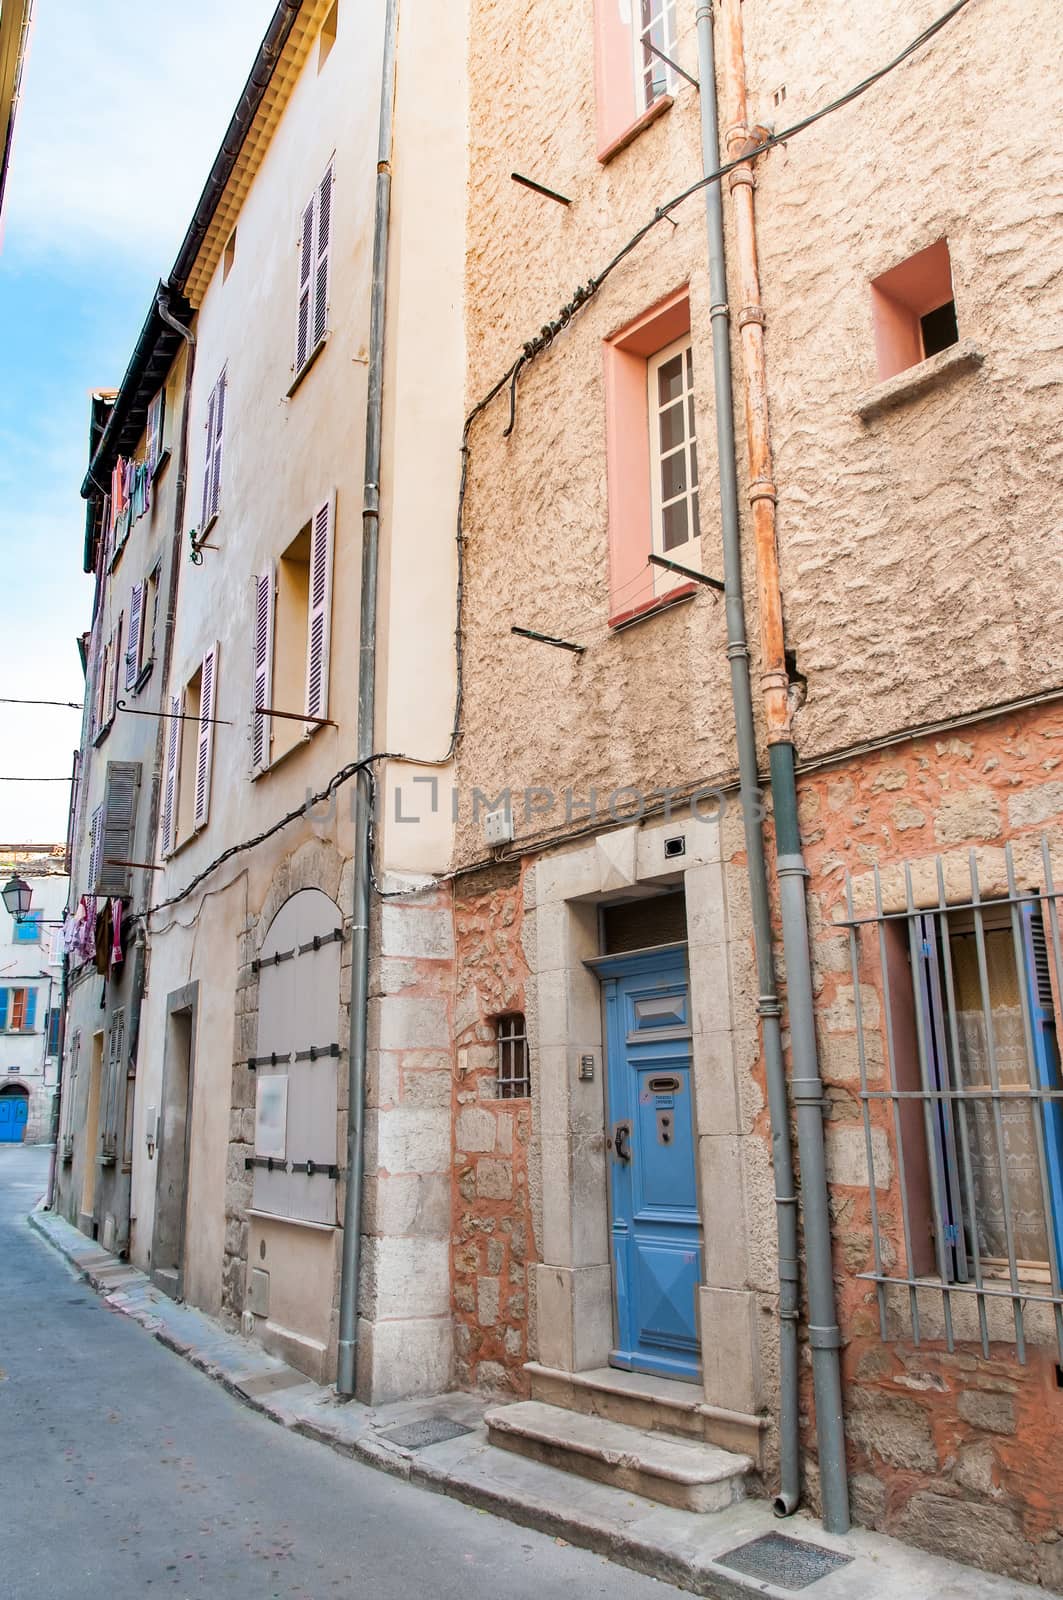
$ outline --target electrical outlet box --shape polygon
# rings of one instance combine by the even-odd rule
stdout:
[[[484,819],[484,836],[486,844],[494,846],[504,845],[512,842],[514,837],[511,807],[508,802],[504,806],[486,812]]]
[[[268,1317],[270,1298],[270,1272],[254,1267],[249,1274],[247,1308],[254,1316]]]

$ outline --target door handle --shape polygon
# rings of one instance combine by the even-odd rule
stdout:
[[[631,1134],[631,1128],[628,1122],[620,1122],[614,1126],[612,1143],[616,1159],[630,1164],[631,1158],[630,1140]]]

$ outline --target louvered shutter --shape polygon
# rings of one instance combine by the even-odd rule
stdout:
[[[217,515],[220,504],[220,492],[222,464],[224,415],[227,383],[227,375],[224,369],[216,385],[215,421],[211,470],[210,498],[209,517]]]
[[[93,896],[98,893],[97,885],[102,859],[104,807],[102,803],[93,810],[90,827],[89,870],[88,893]]]
[[[105,795],[101,830],[102,844],[100,863],[95,892],[108,896],[121,896],[130,894],[131,868],[117,863],[130,861],[133,852],[137,799],[141,774],[141,764],[137,762],[108,761],[106,770]]]
[[[149,471],[153,475],[163,452],[163,435],[165,411],[165,390],[161,389],[149,405],[146,428],[147,433],[146,458]]]
[[[143,622],[143,607],[145,588],[144,584],[134,584],[131,595],[129,633],[125,659],[125,688],[128,692],[134,688],[140,671],[141,641]]]
[[[11,991],[7,988],[0,988],[0,1031],[6,1030],[9,1026],[10,1006],[10,999]]]
[[[26,992],[23,1027],[28,1030],[35,1028],[36,1019],[38,994],[36,988],[28,988]]]
[[[271,734],[271,718],[258,712],[258,708],[269,706],[272,689],[272,672],[274,613],[274,573],[272,565],[265,574],[256,578],[256,607],[253,664],[252,745],[252,769],[258,771],[269,764]]]
[[[194,825],[197,830],[204,826],[208,819],[212,762],[213,724],[219,651],[217,643],[203,659],[201,670],[200,720],[198,729]]]
[[[200,531],[201,535],[205,529],[210,517],[211,490],[215,435],[215,417],[217,398],[217,387],[209,394],[206,428],[206,445],[204,463],[202,495],[202,509]]]
[[[180,720],[181,704],[180,696],[170,696],[170,718],[167,749],[167,758],[163,797],[161,849],[163,855],[167,855],[174,849],[175,841],[177,776],[180,748],[180,740],[182,724]]]
[[[124,613],[120,613],[118,622],[112,635],[110,650],[109,697],[108,699],[107,720],[111,722],[116,714],[121,663],[121,653],[124,618]]]
[[[324,336],[327,324],[331,222],[331,209],[333,178],[333,169],[330,165],[319,187],[317,195],[317,219],[315,261],[313,343],[315,347]]]
[[[298,373],[306,361],[310,351],[310,334],[312,319],[314,252],[314,227],[317,193],[303,212],[299,254],[298,311],[297,322],[297,342],[295,368]]]
[[[333,554],[334,501],[330,499],[318,508],[313,519],[310,558],[306,710],[311,717],[326,717],[328,703],[330,624]]]

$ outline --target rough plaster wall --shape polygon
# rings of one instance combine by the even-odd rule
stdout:
[[[580,801],[596,786],[602,802],[614,785],[673,783],[734,768],[722,607],[708,593],[619,635],[610,635],[602,339],[688,281],[697,348],[695,366],[704,562],[709,573],[720,569],[703,204],[694,198],[676,213],[678,227],[663,223],[520,380],[515,431],[507,442],[505,396],[473,425],[467,502],[466,697],[458,783],[490,790],[538,784],[574,788]],[[674,106],[604,168],[597,162],[594,125],[592,7],[573,8],[559,49],[556,8],[543,0],[519,8],[499,0],[481,0],[473,6],[468,295],[470,405],[496,381],[522,345],[657,207],[699,175],[698,107],[694,89],[680,91]],[[588,646],[582,659],[510,636],[513,622],[561,635]],[[515,168],[573,197],[567,210],[512,184]],[[459,827],[459,860],[482,855],[482,840],[466,809]],[[696,67],[692,6],[681,17],[680,63]],[[516,817],[518,835],[543,825]]]
[[[1063,581],[1058,504],[1045,500],[1046,483],[1058,480],[1063,369],[1063,236],[1057,152],[1040,136],[1062,93],[1056,0],[975,1],[884,84],[758,163],[757,210],[787,632],[810,688],[798,726],[802,753],[839,747],[867,735],[988,705],[1063,681]],[[832,0],[748,0],[743,7],[751,119],[789,125],[887,61],[944,8],[919,0]],[[868,280],[943,236],[949,240],[960,335],[984,352],[985,365],[867,424],[854,415],[856,398],[877,384]],[[783,84],[786,100],[776,109],[772,94]]]
[[[452,1288],[457,1376],[462,1385],[496,1391],[527,1391],[522,1367],[529,1354],[530,1266],[536,1258],[530,1196],[529,1157],[532,1134],[531,1099],[497,1100],[495,1090],[497,1057],[494,1020],[501,1013],[524,1011],[527,969],[521,945],[524,904],[520,868],[496,868],[458,883],[454,905],[456,954],[454,1024],[455,1045]]]
[[[870,759],[801,779],[801,813],[811,881],[810,906],[819,1045],[828,1106],[826,1131],[849,1441],[855,1515],[860,1521],[932,1549],[1059,1589],[1063,1583],[1063,1498],[1054,1466],[1063,1398],[1056,1383],[1054,1332],[1044,1308],[1027,1305],[1028,1364],[1016,1359],[1007,1301],[990,1303],[991,1361],[982,1357],[972,1299],[953,1296],[958,1341],[954,1355],[945,1350],[940,1293],[928,1290],[921,1308],[923,1340],[917,1348],[912,1339],[905,1296],[890,1306],[890,1342],[882,1343],[873,1286],[854,1276],[873,1267],[870,1208],[860,1107],[855,1005],[846,934],[834,925],[845,914],[845,868],[857,878],[877,862],[887,896],[902,864],[944,853],[948,868],[966,872],[967,849],[977,848],[985,893],[1003,893],[1001,845],[1012,841],[1020,887],[1041,883],[1040,834],[1048,834],[1058,877],[1063,860],[1063,712],[1044,707],[1015,717],[993,719],[952,737],[906,743]],[[877,1193],[886,1271],[903,1265],[904,1246],[892,1127],[874,1108]],[[869,1087],[883,1086],[885,1047],[882,995],[871,980],[871,963],[860,968]]]

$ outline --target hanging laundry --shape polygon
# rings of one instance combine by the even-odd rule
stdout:
[[[123,961],[123,955],[121,940],[121,935],[123,904],[120,898],[115,898],[111,900],[112,940],[111,963],[114,967]]]

